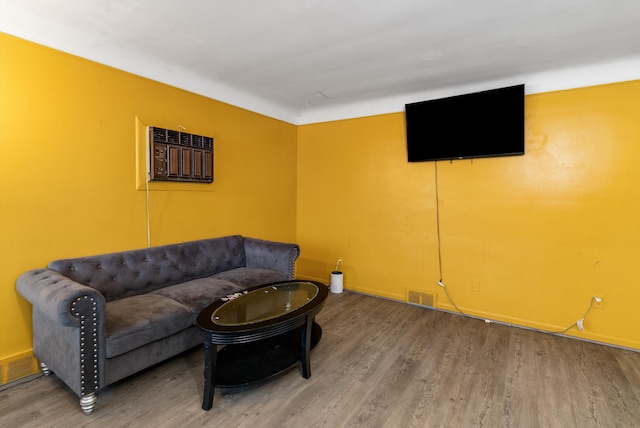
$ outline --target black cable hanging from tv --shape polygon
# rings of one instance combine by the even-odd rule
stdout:
[[[451,297],[446,286],[443,281],[442,257],[441,248],[440,220],[439,198],[438,171],[437,167],[438,161],[434,161],[435,185],[435,191],[436,213],[436,224],[437,246],[438,259],[439,275],[438,285],[444,289],[446,297],[459,313],[463,315],[466,315],[456,304]]]

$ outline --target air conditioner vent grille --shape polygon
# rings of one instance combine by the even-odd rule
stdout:
[[[168,130],[167,131],[167,135],[168,137],[167,142],[170,144],[179,144],[180,138],[180,134],[178,131]]]
[[[213,138],[179,131],[156,127],[149,127],[149,151],[151,171],[150,172],[150,181],[163,181],[186,182],[209,183],[213,182]]]

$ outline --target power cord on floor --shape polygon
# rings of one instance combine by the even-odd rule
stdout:
[[[446,296],[449,301],[461,315],[466,315],[455,303],[449,294],[448,290],[446,286],[442,281],[442,279],[441,278],[438,282],[438,286],[439,285],[444,289]]]
[[[434,161],[435,187],[436,224],[437,247],[439,278],[440,278],[437,282],[439,286],[443,288],[446,296],[448,300],[461,315],[466,315],[456,304],[449,293],[447,286],[443,282],[442,256],[441,249],[440,219],[439,198],[438,173],[438,167],[437,169],[438,162]],[[581,318],[566,328],[560,331],[552,332],[558,334],[564,334],[575,326],[580,330],[584,330],[584,321],[593,307],[594,302],[599,303],[602,301],[600,297],[595,296],[591,298],[589,307]]]
[[[584,321],[590,312],[593,307],[594,302],[601,303],[602,299],[596,296],[591,298],[589,307],[588,308],[582,317],[572,324],[563,330],[554,332],[554,333],[559,334],[563,334],[565,333],[574,327],[576,327],[580,330],[584,330]]]

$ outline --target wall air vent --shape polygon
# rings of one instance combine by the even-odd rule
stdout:
[[[201,183],[213,183],[213,138],[156,127],[149,127],[150,181],[196,182]]]

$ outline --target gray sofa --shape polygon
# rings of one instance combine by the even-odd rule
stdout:
[[[87,415],[94,410],[98,392],[106,386],[202,343],[200,331],[195,323],[198,313],[216,299],[252,286],[294,278],[294,264],[299,255],[299,245],[247,238],[237,235],[80,258],[53,261],[44,269],[36,269],[20,275],[16,286],[19,293],[33,304],[33,351],[46,375],[53,372],[80,397],[80,405]]]

